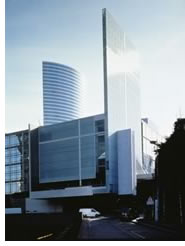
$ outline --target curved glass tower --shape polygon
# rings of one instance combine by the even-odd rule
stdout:
[[[43,64],[43,105],[44,121],[44,125],[48,125],[66,121],[75,119],[80,117],[81,106],[80,101],[80,97],[81,83],[80,74],[74,69],[70,67],[65,65],[52,62],[48,62],[44,61]]]

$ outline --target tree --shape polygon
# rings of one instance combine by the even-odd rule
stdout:
[[[174,124],[174,130],[170,137],[166,139],[166,142],[160,144],[157,150],[156,167],[156,180],[158,192],[159,204],[159,220],[164,222],[171,223],[185,223],[185,119],[178,119]]]

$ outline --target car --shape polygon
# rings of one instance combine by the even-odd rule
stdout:
[[[84,217],[94,218],[100,216],[100,212],[99,212],[93,208],[82,208],[78,211],[83,214],[81,215]]]
[[[129,212],[130,208],[122,208],[120,212],[120,220],[123,221],[129,221],[130,220],[129,216]]]
[[[121,212],[120,215],[120,220],[123,221],[130,221],[138,217],[138,214],[136,209],[134,208],[122,208],[120,212]]]

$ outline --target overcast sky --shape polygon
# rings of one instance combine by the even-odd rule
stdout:
[[[140,82],[141,94],[141,109],[142,117],[149,117],[157,126],[162,135],[170,135],[175,119],[180,116],[185,117],[185,0],[179,0],[67,0],[6,0],[6,123],[6,133],[27,128],[28,123],[39,126],[43,122],[42,99],[42,60],[53,61],[72,66],[84,74],[87,85],[87,115],[102,113],[104,109],[103,100],[103,60],[102,37],[102,8],[106,7],[140,53],[141,61],[141,78]]]

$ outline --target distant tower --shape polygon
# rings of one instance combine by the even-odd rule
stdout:
[[[52,62],[48,62],[44,61],[43,64],[43,110],[44,118],[43,116],[44,125],[48,125],[66,121],[76,119],[80,117],[82,112],[81,103],[81,87],[82,87],[80,74],[74,69],[70,67],[65,65]]]

